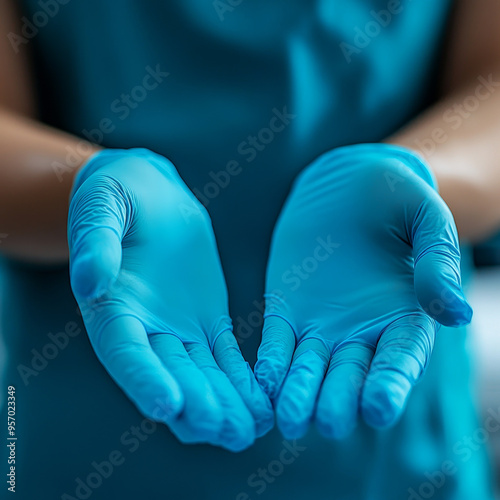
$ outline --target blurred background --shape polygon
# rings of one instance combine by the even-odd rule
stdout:
[[[472,325],[471,348],[474,354],[474,367],[480,407],[482,414],[483,420],[488,417],[490,410],[500,414],[500,235],[474,248],[474,259],[476,270],[468,291],[468,297],[474,309],[474,316]],[[496,498],[500,500],[500,431],[490,433],[490,447],[494,464],[494,470],[496,477]]]

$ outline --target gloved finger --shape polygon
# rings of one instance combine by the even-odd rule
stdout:
[[[327,373],[321,389],[316,410],[315,419],[319,432],[325,437],[333,439],[342,439],[347,437],[354,429],[357,423],[360,397],[361,392],[375,349],[367,344],[350,342],[340,346],[331,357]]]
[[[153,349],[165,366],[178,382],[185,399],[183,411],[178,418],[169,422],[169,426],[173,433],[184,443],[205,443],[217,444],[224,420],[223,409],[219,402],[216,394],[204,373],[198,368],[189,356],[181,340],[173,335],[160,333],[148,336]]]
[[[470,323],[472,316],[472,309],[466,300],[461,286],[460,267],[460,252],[458,238],[452,215],[445,203],[437,196],[431,199],[426,198],[423,202],[413,221],[413,230],[414,280],[415,293],[423,309],[432,317],[445,326],[458,326]]]
[[[120,270],[122,253],[121,241],[125,230],[125,222],[127,218],[126,201],[119,195],[120,191],[113,189],[109,179],[97,176],[88,178],[72,198],[68,218],[68,241],[70,253],[70,272],[72,289],[77,298],[84,298],[97,297],[105,292],[116,278]]]
[[[429,360],[432,352],[437,326],[434,320],[423,314],[415,314],[400,318],[391,324],[383,333],[378,343],[376,352],[367,375],[361,398],[361,406],[363,418],[371,426],[377,428],[385,428],[394,425],[402,414],[412,388],[422,375]]]
[[[295,347],[295,335],[290,325],[283,319],[277,316],[265,317],[262,336],[262,341],[258,351],[258,359],[254,369],[257,380],[266,393],[272,401],[277,397],[290,366]]]
[[[249,447],[255,440],[256,436],[254,419],[240,396],[235,388],[231,383],[226,375],[218,366],[209,348],[197,343],[191,343],[186,345],[186,349],[190,357],[199,369],[204,373],[208,380],[217,397],[217,401],[221,405],[223,413],[223,423],[218,442],[219,445],[224,447],[231,451],[241,451]]]
[[[315,339],[306,339],[298,345],[290,368],[279,396],[276,411],[278,427],[286,439],[298,439],[304,436],[312,419],[318,394],[327,369],[330,353],[322,341]]]
[[[124,315],[114,316],[110,315],[111,319],[98,332],[88,331],[91,342],[98,357],[111,376],[144,415],[153,420],[169,423],[180,414],[184,406],[184,396],[178,383],[151,348],[144,326],[136,317]]]
[[[228,377],[232,385],[236,388],[253,417],[255,421],[256,429],[256,436],[259,437],[267,433],[274,426],[274,414],[272,406],[268,397],[256,381],[254,374],[249,365],[244,359],[232,331],[226,330],[216,340],[213,351],[215,360],[220,368]]]

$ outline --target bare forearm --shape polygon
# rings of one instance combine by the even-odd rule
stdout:
[[[66,223],[69,195],[75,173],[88,157],[95,152],[98,148],[77,138],[0,108],[0,251],[5,254],[27,260],[39,262],[58,262],[67,258]]]
[[[461,238],[470,241],[480,240],[500,229],[500,73],[494,74],[487,72],[459,90],[453,92],[387,141],[410,148],[424,156],[435,173],[438,180],[440,192],[454,214]]]

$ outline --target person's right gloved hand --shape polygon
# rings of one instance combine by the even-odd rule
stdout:
[[[145,416],[166,423],[180,440],[187,443],[209,443],[237,451],[250,446],[256,437],[268,431],[273,426],[273,413],[268,399],[256,382],[249,366],[243,359],[233,334],[227,306],[227,292],[210,219],[206,211],[182,181],[173,165],[165,158],[143,149],[105,150],[94,155],[77,175],[72,191],[68,222],[71,285],[81,311],[90,340],[98,357],[112,377]]]

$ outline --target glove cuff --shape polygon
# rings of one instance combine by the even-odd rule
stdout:
[[[125,157],[135,157],[147,160],[163,170],[168,171],[171,164],[166,165],[167,160],[161,156],[145,148],[133,148],[131,149],[105,149],[97,152],[90,157],[87,161],[79,170],[74,180],[70,195],[70,201],[78,189],[88,178],[102,167],[112,162]]]
[[[424,158],[414,151],[401,146],[386,144],[382,144],[380,145],[389,148],[393,155],[401,158],[413,172],[419,176],[438,192],[439,190],[438,183],[434,173]]]
[[[382,143],[367,143],[341,147],[334,150],[335,154],[344,155],[369,154],[387,158],[394,158],[400,160],[416,174],[438,192],[438,186],[437,179],[425,160],[415,152],[405,147]]]

